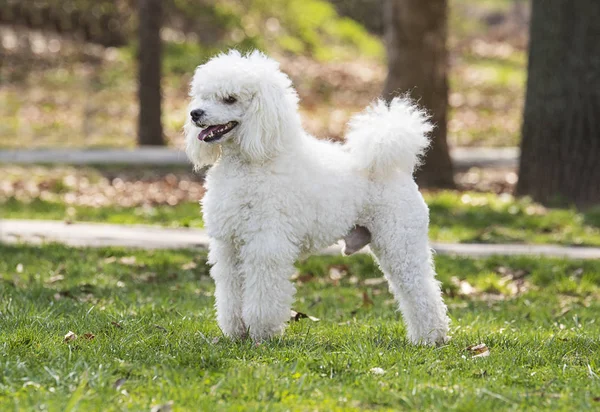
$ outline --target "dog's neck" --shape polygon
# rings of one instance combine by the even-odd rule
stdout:
[[[301,151],[302,143],[302,139],[307,138],[302,134],[285,140],[280,148],[280,151],[272,153],[267,159],[254,159],[248,156],[241,148],[238,142],[233,139],[227,141],[221,144],[221,149],[220,162],[233,163],[241,165],[255,165],[263,167],[267,164],[276,161],[285,153],[298,153]]]

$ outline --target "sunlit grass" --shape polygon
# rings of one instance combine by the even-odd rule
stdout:
[[[471,192],[442,191],[424,193],[430,209],[430,238],[434,241],[472,243],[525,243],[600,246],[600,210],[596,208],[583,213],[573,209],[546,208],[526,198],[519,199],[507,194],[500,195]],[[147,224],[171,227],[185,227],[202,228],[203,224],[200,208],[196,202],[183,201],[173,205],[140,205],[128,207],[113,205],[98,207],[78,205],[68,205],[63,202],[52,202],[35,199],[27,203],[12,198],[0,204],[0,216],[5,218],[65,220],[70,221],[89,221],[122,224]]]
[[[141,252],[118,249],[74,249],[50,244],[44,247],[0,246],[0,357],[3,372],[0,381],[0,410],[67,410],[76,405],[78,410],[143,410],[172,401],[174,410],[345,410],[452,409],[467,410],[562,409],[593,410],[600,387],[597,361],[600,351],[597,322],[600,263],[526,258],[460,259],[436,256],[436,263],[452,319],[452,341],[441,348],[413,347],[406,342],[403,324],[379,271],[368,256],[317,258],[298,263],[296,310],[319,318],[318,323],[305,319],[291,323],[284,336],[258,346],[248,342],[232,342],[220,335],[213,314],[213,287],[202,251]],[[475,358],[465,347],[485,342],[490,351],[489,357]],[[70,330],[79,337],[67,343],[62,340]],[[328,276],[333,265],[342,279]]]

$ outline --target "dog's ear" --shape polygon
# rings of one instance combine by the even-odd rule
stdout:
[[[276,85],[267,80],[260,87],[258,91],[253,97],[249,108],[241,125],[243,129],[240,134],[240,146],[244,154],[254,161],[263,161],[268,159],[281,150],[282,142],[288,121],[289,113],[290,108],[285,99],[285,91]]]
[[[291,139],[295,138],[294,134],[301,130],[300,121],[297,111],[298,97],[288,76],[280,71],[278,63],[257,52],[255,52],[248,56],[249,60],[256,62],[261,66],[262,73],[257,82],[257,88],[241,125],[239,141],[242,152],[250,159],[254,161],[262,161],[272,158],[282,151],[285,139]]]
[[[217,161],[221,154],[221,145],[217,144],[211,144],[200,141],[197,136],[198,129],[192,125],[188,119],[184,127],[186,146],[186,153],[189,159],[193,163],[195,171],[197,171],[206,166],[212,165]]]

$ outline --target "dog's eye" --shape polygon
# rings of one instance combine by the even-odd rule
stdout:
[[[233,104],[237,102],[237,98],[234,96],[228,96],[223,99],[223,101],[224,103],[229,104]]]

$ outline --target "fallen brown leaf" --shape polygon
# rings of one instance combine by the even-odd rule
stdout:
[[[135,265],[136,263],[136,257],[134,256],[127,256],[125,257],[121,257],[118,262],[124,265]]]
[[[313,280],[315,276],[311,273],[303,273],[297,272],[292,278],[292,280],[297,281],[303,283],[307,283]]]
[[[122,328],[122,325],[119,323],[115,321],[111,321],[111,324],[116,327],[118,328]]]
[[[171,400],[166,403],[161,405],[157,405],[151,408],[151,412],[171,412],[174,402]]]
[[[181,268],[183,270],[191,270],[197,268],[197,264],[194,262],[192,261],[182,265]]]
[[[113,386],[115,390],[119,390],[121,386],[125,383],[127,379],[125,378],[119,378],[113,385]]]
[[[339,265],[335,266],[331,266],[329,269],[329,277],[331,281],[332,281],[334,285],[339,285],[340,280],[347,275],[347,267],[343,265]]]
[[[95,337],[96,336],[92,333],[87,333],[83,335],[82,336],[82,337],[89,340],[93,340]]]
[[[299,321],[300,319],[307,318],[312,321],[315,322],[321,321],[319,320],[321,319],[306,314],[301,312],[297,312],[293,310],[291,310],[290,319],[290,321]]]
[[[480,343],[480,344],[468,346],[466,349],[468,351],[473,355],[472,358],[486,357],[490,356],[490,351],[486,344],[484,343]]]
[[[530,273],[528,270],[518,269],[513,269],[509,267],[503,266],[499,266],[495,269],[496,273],[497,273],[509,278],[509,280],[518,280],[523,278]]]
[[[386,282],[386,279],[383,277],[379,277],[377,278],[373,278],[365,279],[362,283],[366,286],[376,286],[382,284]]]
[[[374,303],[372,299],[371,299],[366,291],[363,291],[362,298],[362,306],[365,307],[372,306]]]
[[[50,277],[47,282],[47,283],[51,284],[64,280],[64,276],[62,275],[57,275]]]
[[[473,295],[477,293],[477,289],[470,284],[470,283],[465,280],[461,280],[457,277],[452,277],[451,282],[458,287],[458,294],[462,296],[469,296]]]
[[[68,343],[77,339],[77,335],[74,332],[70,331],[64,336],[64,342],[67,343]]]

